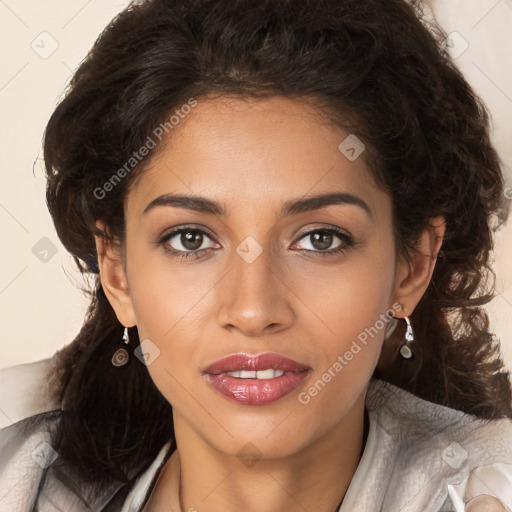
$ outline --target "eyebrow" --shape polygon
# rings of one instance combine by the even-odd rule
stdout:
[[[285,217],[319,209],[332,205],[339,205],[344,204],[353,205],[359,207],[363,210],[373,219],[372,213],[367,203],[353,194],[342,192],[315,195],[294,200],[286,201],[278,215],[278,220]],[[192,196],[172,193],[161,195],[152,200],[146,207],[143,212],[145,214],[156,207],[165,206],[184,208],[198,212],[224,217],[228,216],[227,209],[222,205],[210,199],[200,196]]]

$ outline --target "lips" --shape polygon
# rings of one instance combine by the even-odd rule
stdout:
[[[311,369],[309,366],[298,362],[292,359],[272,353],[267,353],[256,356],[252,356],[245,354],[235,354],[216,361],[205,369],[203,373],[216,374],[237,371],[257,371],[270,369],[275,370],[281,370],[285,372],[298,372]]]
[[[237,402],[252,405],[261,405],[273,402],[288,394],[300,385],[309,374],[312,369],[307,365],[274,353],[266,353],[256,356],[252,356],[245,354],[235,354],[221,359],[208,366],[203,372],[206,376],[206,380],[217,391],[226,397]]]

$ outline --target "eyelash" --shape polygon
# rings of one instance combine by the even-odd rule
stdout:
[[[342,243],[337,247],[327,251],[304,249],[300,250],[314,254],[309,257],[326,257],[335,254],[341,254],[352,248],[355,244],[353,239],[346,231],[333,227],[328,228],[324,227],[319,227],[302,234],[298,240],[299,241],[315,233],[321,233],[332,234],[338,237]],[[196,259],[200,259],[199,253],[204,252],[208,252],[216,249],[209,248],[193,251],[181,251],[170,248],[166,243],[177,235],[190,232],[199,233],[213,239],[213,235],[202,229],[192,226],[182,226],[163,235],[157,242],[157,244],[163,246],[164,250],[172,256],[181,260],[192,258]]]

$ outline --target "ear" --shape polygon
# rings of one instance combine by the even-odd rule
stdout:
[[[425,292],[430,282],[441,246],[446,228],[444,217],[437,217],[431,220],[430,225],[421,235],[415,250],[409,252],[409,261],[402,257],[398,258],[395,276],[395,286],[393,298],[394,302],[403,305],[403,316],[409,316],[418,304]],[[396,316],[401,319],[400,311]]]
[[[121,247],[110,239],[110,237],[95,235],[96,248],[98,257],[98,265],[100,273],[100,279],[104,291],[121,324],[127,327],[131,327],[137,324],[132,301],[123,263]],[[98,220],[95,226],[106,234],[108,234],[103,221]]]

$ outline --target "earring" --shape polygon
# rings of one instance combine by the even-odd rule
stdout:
[[[404,318],[407,324],[407,329],[405,335],[405,339],[401,346],[399,351],[402,358],[407,360],[412,358],[413,354],[411,349],[411,345],[414,341],[414,336],[410,320],[406,315]]]
[[[112,357],[112,364],[117,367],[124,366],[128,362],[129,358],[128,351],[124,348],[119,348]],[[129,343],[129,338],[128,329],[129,328],[125,327],[124,332],[122,339],[127,346]]]

